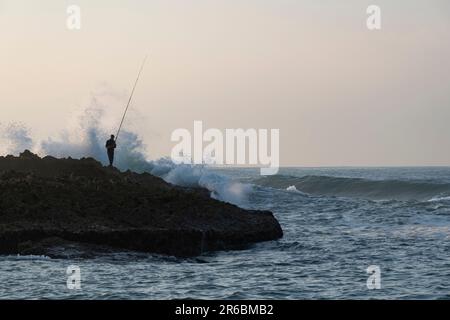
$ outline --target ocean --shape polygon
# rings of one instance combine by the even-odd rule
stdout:
[[[208,253],[196,258],[185,259],[130,252],[121,252],[101,255],[91,259],[52,259],[41,256],[0,256],[0,299],[281,299],[450,299],[450,167],[405,168],[282,168],[277,176],[261,177],[257,169],[209,169],[216,175],[246,186],[244,195],[238,204],[246,208],[272,210],[282,226],[285,236],[279,240],[252,245],[244,250]],[[71,265],[79,266],[81,273],[81,290],[67,289],[67,268]],[[380,289],[368,289],[368,266],[378,266]]]

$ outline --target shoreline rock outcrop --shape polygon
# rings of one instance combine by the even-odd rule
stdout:
[[[239,249],[253,243],[281,238],[283,234],[281,227],[271,212],[246,210],[233,205],[212,199],[206,190],[181,188],[170,184],[159,178],[147,173],[140,174],[104,167],[93,158],[75,159],[58,159],[51,157],[41,158],[26,150],[18,157],[0,157],[0,254],[39,254],[52,256],[52,248],[59,247],[70,249],[75,244],[119,250],[129,250],[185,257],[196,256],[209,251]]]

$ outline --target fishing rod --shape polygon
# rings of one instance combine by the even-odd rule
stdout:
[[[130,96],[126,107],[120,124],[115,139],[115,141],[117,141],[124,121],[128,110],[134,93],[136,87],[141,74],[148,56],[145,56],[144,60],[140,69],[137,77],[135,82]]]

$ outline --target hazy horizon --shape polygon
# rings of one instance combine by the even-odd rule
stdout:
[[[194,120],[202,120],[206,128],[280,128],[280,161],[282,167],[349,167],[450,166],[450,40],[450,3],[445,0],[388,1],[384,0],[319,1],[269,0],[201,0],[105,1],[71,1],[43,0],[38,3],[24,0],[0,0],[0,115],[0,130],[5,130],[12,123],[23,123],[35,143],[50,138],[58,141],[65,134],[76,140],[80,130],[79,117],[88,106],[104,110],[95,115],[106,132],[115,132],[142,59],[148,53],[149,58],[123,128],[137,133],[147,147],[147,157],[154,159],[168,155],[174,144],[170,140],[170,133],[177,128],[192,129]],[[366,27],[366,8],[374,3],[382,9],[382,30],[370,32]],[[81,30],[69,31],[66,26],[68,5],[78,5],[81,9]],[[8,152],[4,137],[0,137],[0,152]]]

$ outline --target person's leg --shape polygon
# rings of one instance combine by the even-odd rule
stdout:
[[[114,153],[109,150],[108,151],[108,155],[110,166],[114,165],[113,164],[114,157]]]

